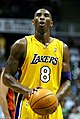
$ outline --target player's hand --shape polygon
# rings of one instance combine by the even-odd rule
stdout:
[[[61,95],[57,94],[56,96],[58,100],[58,106],[60,101],[61,103]]]
[[[35,92],[39,89],[35,88],[32,88],[34,89],[29,89],[24,96],[24,100],[26,98],[28,101],[30,97],[30,96],[35,93],[37,93]]]
[[[57,109],[57,107],[56,107],[53,112],[49,113],[51,114],[54,113]]]
[[[57,100],[57,105],[53,112],[49,113],[51,114],[54,113],[57,109],[57,108],[59,105],[58,98]]]
[[[39,90],[37,89],[42,89],[42,87],[41,86],[37,86],[37,87],[32,89],[32,93],[30,94],[34,94]]]
[[[42,87],[40,86],[35,87],[37,88],[33,88],[31,93],[30,92],[30,96],[32,94],[34,94],[39,90],[37,89],[42,89]]]
[[[42,89],[44,87],[39,86],[35,87],[38,89]]]
[[[35,94],[38,90],[38,89],[42,89],[42,87],[40,86],[35,87],[37,88],[30,89],[28,90],[26,95],[24,95],[24,100],[26,98],[28,101],[29,99],[31,95],[31,94]]]

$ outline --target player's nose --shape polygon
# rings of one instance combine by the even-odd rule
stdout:
[[[45,18],[43,13],[40,17],[40,20],[44,20]]]

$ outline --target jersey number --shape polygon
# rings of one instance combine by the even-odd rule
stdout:
[[[40,71],[40,79],[41,81],[46,83],[47,82],[50,80],[50,72],[51,72],[49,67],[47,66],[43,66]]]

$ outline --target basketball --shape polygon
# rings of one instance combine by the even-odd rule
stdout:
[[[40,115],[45,115],[53,113],[56,109],[58,105],[58,101],[56,97],[51,90],[47,89],[45,89],[41,88],[43,89],[38,89],[37,93],[36,91],[35,94],[32,94],[29,100],[30,107],[31,107],[34,112]]]

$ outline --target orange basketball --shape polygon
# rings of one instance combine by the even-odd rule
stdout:
[[[41,88],[43,89],[38,89],[38,91],[34,94],[32,94],[29,100],[29,103],[31,107],[34,112],[40,115],[46,115],[54,112],[58,105],[58,101],[56,97],[51,90],[47,89],[45,89]]]

